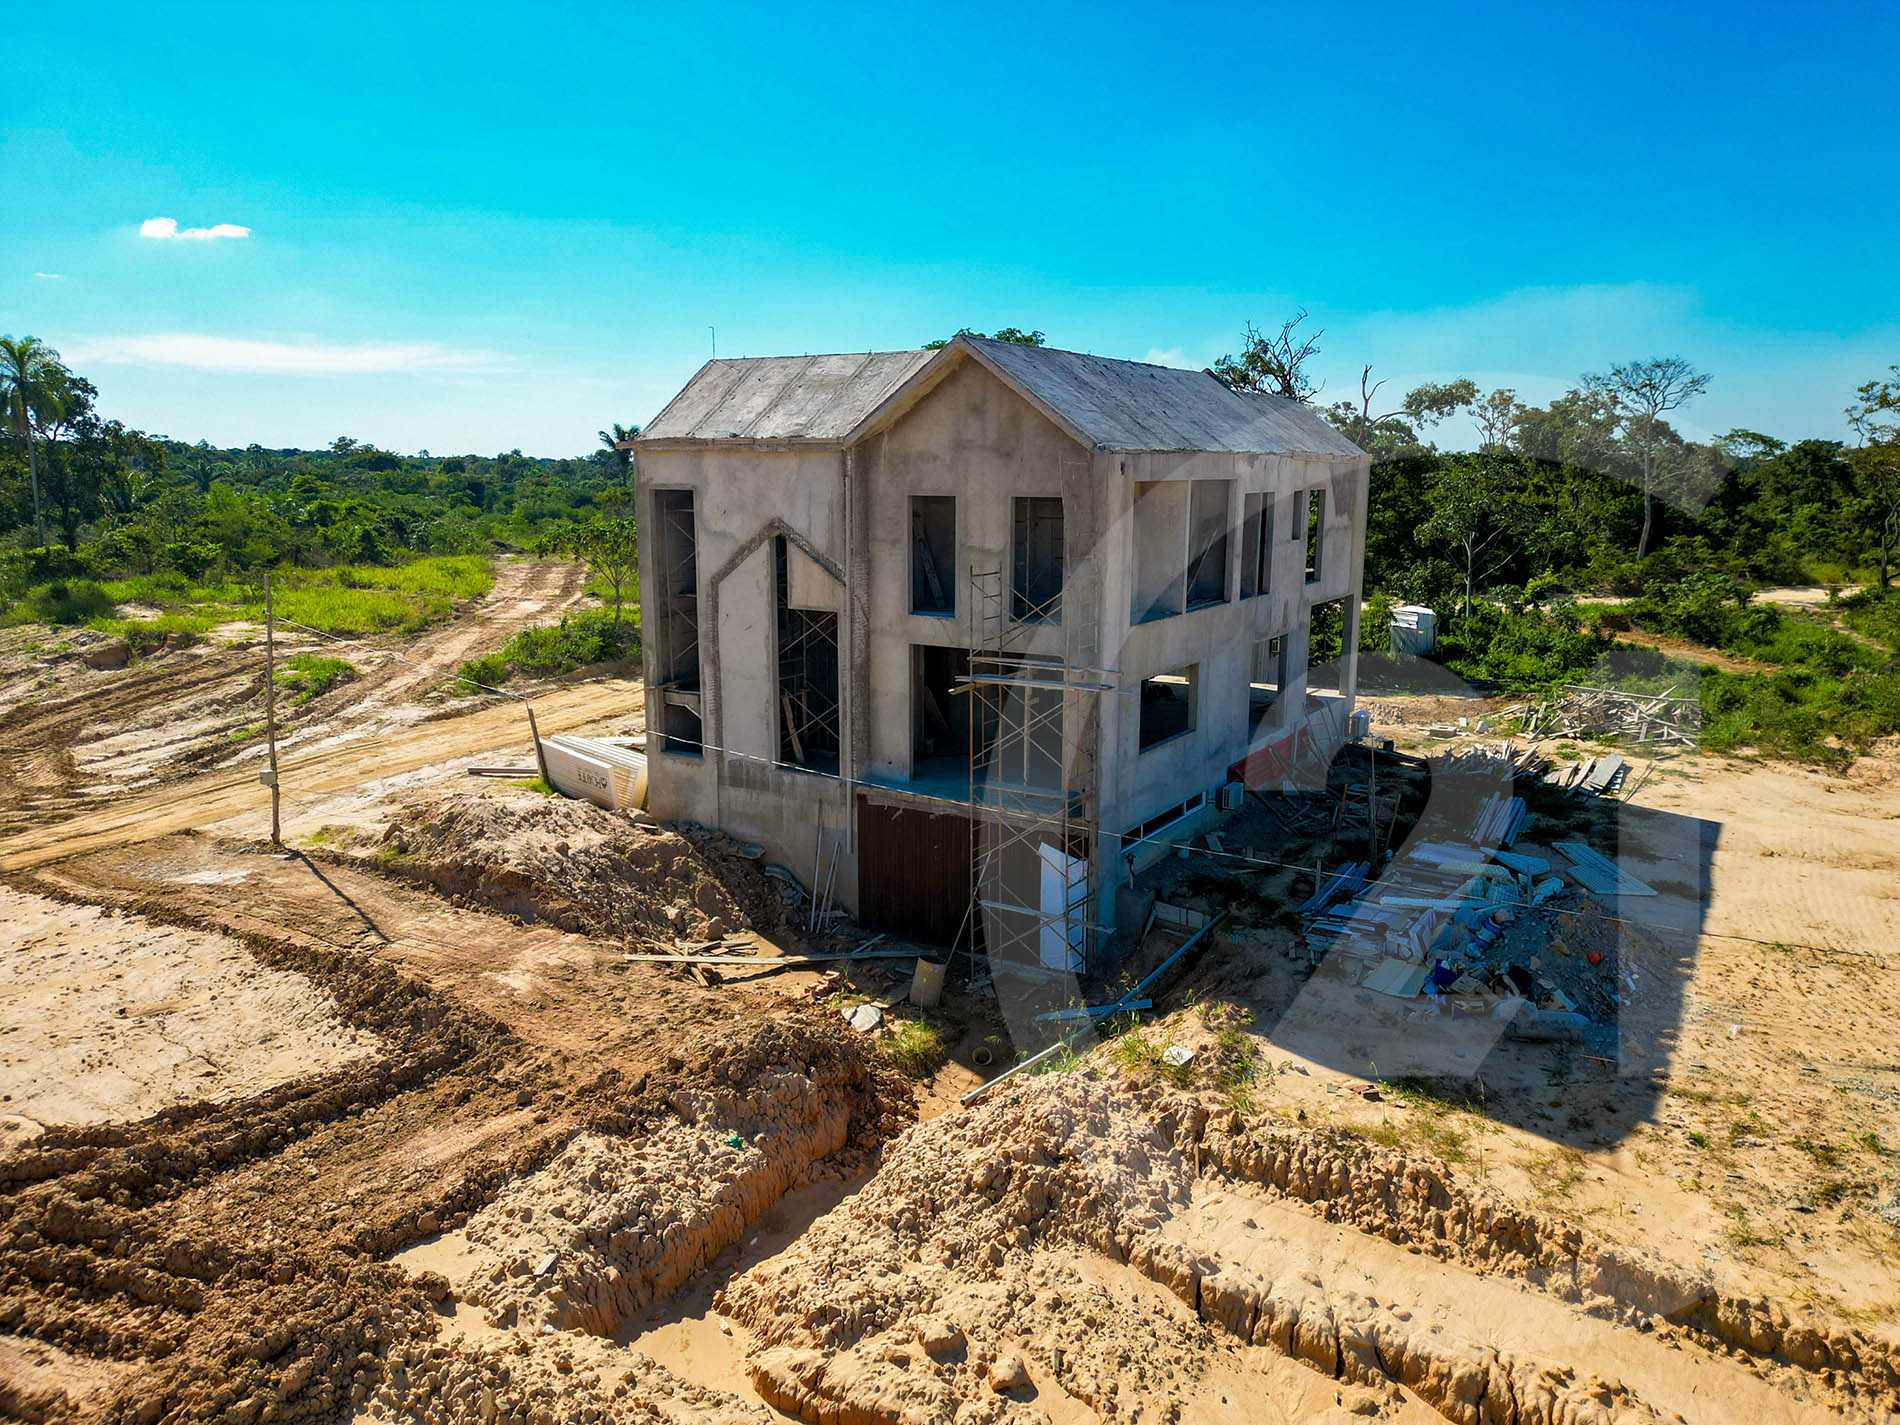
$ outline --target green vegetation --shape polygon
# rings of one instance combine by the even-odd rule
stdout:
[[[0,625],[30,622],[86,626],[150,647],[171,635],[201,636],[219,623],[237,620],[261,621],[265,613],[261,576],[242,580],[166,572],[101,580],[61,578],[26,588],[0,614]],[[415,631],[450,614],[458,601],[482,595],[492,586],[493,574],[487,558],[475,555],[425,557],[390,567],[355,565],[316,569],[286,569],[276,574],[273,598],[278,619],[334,636]]]
[[[262,571],[275,570],[279,615],[322,631],[350,635],[417,629],[489,587],[488,557],[498,549],[550,553],[572,546],[576,530],[608,527],[623,549],[633,539],[626,512],[631,460],[612,445],[638,429],[617,424],[600,435],[603,447],[573,460],[534,459],[520,455],[399,455],[344,436],[320,451],[191,445],[127,428],[96,413],[97,389],[34,339],[0,339],[0,416],[11,439],[0,442],[0,624],[42,621],[151,637],[200,633],[219,620],[260,616]],[[603,569],[630,590],[627,557]],[[158,612],[159,622],[123,616],[127,604]]]
[[[300,653],[290,656],[276,675],[277,683],[291,694],[292,704],[296,706],[307,704],[332,689],[357,678],[359,673],[355,666],[343,659],[321,655]]]
[[[879,1054],[898,1068],[912,1077],[921,1080],[931,1078],[949,1058],[947,1038],[943,1030],[919,1018],[893,1021],[891,1034],[877,1043]]]
[[[553,677],[592,665],[635,656],[640,648],[637,625],[617,624],[610,609],[580,610],[564,616],[558,624],[535,626],[515,634],[497,651],[465,662],[460,669],[460,689],[470,693],[480,690],[476,685],[498,687],[515,677],[542,678]]]

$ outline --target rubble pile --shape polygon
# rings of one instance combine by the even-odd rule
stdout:
[[[766,874],[753,847],[697,826],[670,827],[648,819],[522,788],[413,797],[398,806],[360,863],[426,883],[452,899],[574,931],[669,946],[680,940],[705,940],[747,930],[771,934],[785,919],[781,883]]]

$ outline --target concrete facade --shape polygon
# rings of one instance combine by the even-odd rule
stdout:
[[[740,372],[711,362],[637,441],[644,528],[650,528],[658,491],[692,491],[697,560],[701,749],[687,752],[650,737],[649,809],[664,819],[693,819],[765,845],[767,857],[809,876],[818,820],[843,838],[834,894],[844,908],[859,906],[856,798],[951,813],[968,790],[917,759],[919,648],[970,650],[982,614],[980,574],[1010,585],[1020,499],[1061,500],[1063,605],[1060,619],[1026,630],[1022,649],[1098,669],[1109,691],[1065,697],[1099,715],[1062,719],[1067,760],[1092,738],[1097,834],[1092,838],[1098,921],[1113,924],[1115,892],[1130,870],[1116,838],[1169,808],[1215,790],[1255,747],[1321,725],[1343,731],[1352,690],[1368,461],[1309,411],[1232,394],[1207,375],[1030,349],[1007,351],[962,337],[939,353],[875,353],[854,380],[847,358],[771,359]],[[777,661],[780,603],[836,612],[839,659],[839,762],[835,776],[785,765]],[[1138,556],[1194,559],[1193,487],[1204,482],[1200,510],[1224,509],[1224,598],[1143,619],[1157,589],[1185,581],[1185,568],[1138,577]],[[954,614],[913,612],[911,497],[955,498]],[[1193,725],[1165,743],[1140,748],[1142,679],[1194,667]],[[1345,653],[1333,703],[1309,703],[1305,679],[1312,607],[1345,599]],[[1250,674],[1257,644],[1284,635],[1289,676],[1264,723],[1249,734]],[[1246,495],[1263,494],[1273,509],[1266,592],[1242,598]],[[1319,579],[1307,581],[1303,491],[1325,490]],[[648,709],[662,705],[663,617],[646,608]],[[1224,449],[1115,448],[1164,425]],[[642,592],[665,588],[652,539],[642,539]],[[806,389],[811,363],[825,363],[823,401]],[[774,580],[780,539],[790,573],[784,597]],[[796,431],[774,423],[778,409],[798,411]]]

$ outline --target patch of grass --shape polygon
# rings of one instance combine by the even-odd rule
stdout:
[[[226,740],[232,742],[242,742],[263,735],[267,730],[267,723],[259,722],[240,727],[225,734]]]
[[[481,689],[476,685],[499,687],[517,676],[536,678],[553,677],[599,663],[636,656],[640,647],[638,627],[627,619],[616,630],[609,610],[589,609],[566,614],[559,623],[524,629],[513,636],[495,652],[463,662],[457,682],[457,691],[473,694]]]
[[[290,656],[276,675],[277,683],[292,694],[293,706],[303,706],[336,687],[356,679],[359,675],[355,666],[344,659],[322,655],[302,653]]]
[[[1586,1176],[1586,1163],[1581,1151],[1565,1146],[1558,1146],[1548,1153],[1539,1155],[1525,1164],[1525,1170],[1534,1188],[1543,1196],[1554,1199],[1566,1199],[1573,1195]]]
[[[1833,1144],[1801,1136],[1791,1140],[1792,1146],[1807,1155],[1818,1165],[1829,1168],[1837,1167],[1841,1158],[1841,1150]]]
[[[553,796],[558,794],[555,788],[542,778],[538,777],[510,781],[507,785],[523,789],[546,796]]]
[[[1686,1135],[1689,1143],[1699,1149],[1707,1149],[1710,1145],[1711,1140],[1705,1132],[1698,1130],[1692,1130]]]
[[[915,1079],[927,1079],[934,1075],[949,1058],[948,1038],[943,1031],[922,1019],[906,1019],[893,1023],[891,1034],[878,1042],[878,1054]]]
[[[1073,1041],[1064,1041],[1058,1049],[1047,1058],[1024,1072],[1028,1076],[1039,1076],[1045,1074],[1074,1072],[1086,1066],[1086,1057],[1077,1051]]]
[[[31,588],[8,610],[0,623],[15,625],[34,622],[55,625],[85,624],[115,612],[116,606],[108,592],[99,583],[89,580],[54,580]]]

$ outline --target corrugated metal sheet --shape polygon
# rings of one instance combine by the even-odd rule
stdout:
[[[971,339],[970,345],[1086,436],[1098,448],[1135,451],[1210,451],[1351,457],[1362,453],[1312,409],[1284,398],[1236,393],[1204,371],[1190,371],[1052,349]]]
[[[934,360],[958,360],[957,346],[975,352],[1007,380],[1045,406],[1090,445],[1109,450],[1249,453],[1353,457],[1362,453],[1312,409],[1282,398],[1235,393],[1207,373],[972,338],[959,338],[950,350],[714,360],[706,364],[642,433],[641,441],[742,439],[836,441],[847,437],[886,400]]]
[[[927,350],[833,355],[721,359],[708,362],[642,433],[641,440],[688,439],[839,440],[852,431],[867,415],[936,354]]]

